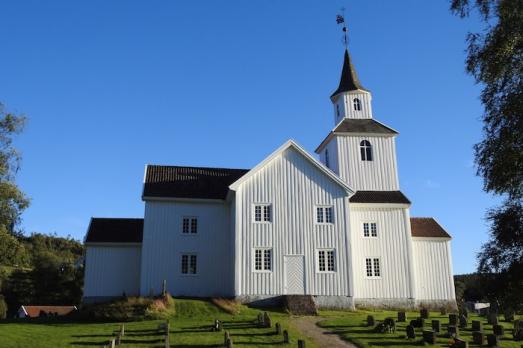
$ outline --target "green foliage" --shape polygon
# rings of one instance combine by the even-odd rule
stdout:
[[[485,243],[479,256],[479,270],[482,274],[483,284],[487,286],[485,290],[490,301],[504,307],[523,303],[523,63],[523,0],[451,0],[451,10],[462,17],[467,16],[476,8],[485,22],[485,30],[481,33],[468,34],[468,46],[467,71],[482,85],[481,100],[484,107],[483,124],[483,140],[475,146],[475,159],[479,175],[483,177],[485,191],[503,195],[505,199],[502,206],[488,211],[487,218],[491,224],[490,240]]]
[[[3,296],[4,295],[0,295],[0,320],[3,319],[5,319],[7,316],[7,310],[8,308]]]
[[[23,243],[21,243],[19,239],[8,232],[3,225],[0,225],[0,265],[9,266],[27,266],[29,262],[29,257]]]
[[[29,205],[29,201],[23,192],[21,192],[14,181],[15,175],[19,169],[20,157],[17,151],[12,145],[13,136],[21,132],[25,122],[25,117],[12,114],[5,111],[3,104],[0,103],[0,228],[13,233],[20,220],[20,216],[23,210]]]

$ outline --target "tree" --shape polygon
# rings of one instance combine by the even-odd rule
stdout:
[[[11,233],[17,233],[16,227],[20,221],[20,216],[24,209],[29,205],[29,201],[25,194],[18,188],[15,182],[15,176],[19,169],[20,161],[20,155],[12,145],[13,136],[20,133],[23,129],[25,121],[25,117],[12,114],[5,111],[3,104],[0,103],[0,226]]]
[[[479,262],[478,269],[483,276],[484,289],[490,300],[506,307],[523,304],[523,0],[451,0],[451,11],[463,17],[470,15],[471,11],[477,10],[485,24],[485,30],[481,33],[468,34],[468,55],[466,63],[466,71],[475,77],[476,82],[482,85],[481,100],[484,107],[483,122],[483,140],[474,146],[477,174],[483,178],[485,191],[499,195],[504,198],[502,205],[488,211],[487,219],[490,223],[490,238],[483,246],[478,256]]]

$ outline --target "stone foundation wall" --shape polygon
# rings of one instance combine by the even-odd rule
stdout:
[[[355,309],[354,303],[352,297],[342,296],[312,296],[315,303],[318,308],[325,309]],[[283,295],[272,296],[270,295],[244,295],[236,297],[239,302],[253,306],[258,307],[277,307],[283,304]]]
[[[457,305],[455,300],[426,300],[404,299],[360,299],[354,299],[355,308],[361,308],[391,309],[395,310],[399,309],[404,310],[417,310],[421,308],[425,308],[434,311],[438,311],[445,307],[449,311],[457,309]]]

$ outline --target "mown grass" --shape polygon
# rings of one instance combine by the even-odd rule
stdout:
[[[283,344],[283,336],[275,334],[274,328],[258,328],[254,322],[260,311],[244,306],[239,306],[239,312],[233,316],[208,301],[185,299],[175,299],[175,313],[169,318],[170,326],[170,341],[171,347],[211,347],[223,345],[224,332],[210,332],[214,318],[223,321],[224,329],[230,332],[235,347],[297,347],[297,338],[305,338],[291,325],[292,318],[286,313],[273,310],[268,311],[274,323],[279,322],[283,328],[289,330],[291,340],[291,344]],[[0,348],[25,348],[100,347],[108,342],[120,327],[120,323],[90,323],[61,321],[51,318],[43,319],[0,322]],[[122,341],[121,347],[128,348],[163,347],[164,334],[156,329],[163,320],[147,320],[125,323],[126,333]],[[306,339],[308,347],[317,347],[314,343]]]
[[[412,319],[419,317],[419,312],[411,312],[407,313],[407,322],[403,323],[396,322],[396,333],[384,334],[374,332],[372,327],[366,327],[366,320],[368,315],[373,315],[376,320],[376,324],[387,317],[391,317],[397,320],[397,312],[389,311],[360,311],[352,312],[330,311],[320,311],[320,315],[327,319],[324,321],[320,322],[320,326],[330,330],[337,334],[343,339],[353,343],[361,348],[380,347],[388,347],[392,348],[421,346],[421,329],[416,329],[416,340],[410,340],[406,339],[406,327]],[[438,319],[441,323],[441,331],[437,338],[437,344],[433,347],[448,347],[452,340],[445,336],[448,324],[448,315],[440,315],[440,313],[431,312],[429,320],[425,320],[425,328],[430,329],[432,319]],[[472,333],[471,326],[472,320],[481,320],[484,326],[483,329],[485,333],[492,333],[492,325],[486,324],[486,318],[475,315],[469,315],[468,327],[464,329],[460,329],[460,333],[459,337],[469,342],[469,347],[479,347],[476,345],[472,344]],[[503,322],[500,317],[499,324],[504,326],[505,330],[505,334],[501,341],[501,347],[512,348],[521,347],[523,342],[515,342],[512,338],[512,333],[513,323]]]

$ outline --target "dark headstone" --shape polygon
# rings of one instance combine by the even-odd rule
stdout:
[[[439,333],[441,330],[441,325],[439,320],[432,320],[432,330],[437,333]]]
[[[455,326],[458,325],[458,315],[454,313],[450,313],[452,314],[449,314],[449,325]]]
[[[483,332],[477,331],[473,331],[472,335],[473,339],[473,343],[477,345],[484,345],[486,336]]]
[[[428,309],[424,308],[423,307],[420,311],[420,317],[424,319],[428,319],[429,317],[429,313]]]
[[[303,340],[298,340],[298,348],[306,348],[305,341]]]
[[[428,330],[423,330],[422,335],[423,337],[423,341],[428,343],[429,344],[434,345],[436,342],[436,336],[435,332]]]
[[[406,322],[406,312],[398,312],[397,319],[398,322]]]
[[[462,314],[459,317],[459,327],[462,328],[466,328],[468,325],[468,320],[466,316]]]
[[[227,341],[230,339],[230,335],[228,331],[225,331],[224,334],[224,343],[225,347],[227,345]]]
[[[449,337],[459,337],[459,328],[456,326],[454,325],[450,325],[446,328],[448,329],[448,333]]]
[[[386,332],[390,333],[394,333],[396,329],[396,327],[394,319],[390,317],[387,317],[383,322],[384,328]]]
[[[288,343],[290,342],[289,339],[289,335],[287,330],[283,330],[283,341],[284,343]]]
[[[233,342],[231,338],[230,337],[227,341],[226,347],[229,348],[233,348]]]
[[[275,323],[275,330],[276,334],[281,335],[282,333],[281,324],[279,323]]]
[[[367,326],[374,326],[375,324],[375,320],[373,316],[372,315],[368,315],[367,318]]]
[[[408,325],[406,328],[406,335],[408,339],[414,339],[416,338],[415,334],[415,330],[413,326],[412,325]]]
[[[514,311],[510,310],[506,310],[504,313],[504,318],[506,322],[512,322],[514,320],[515,316],[515,315]]]
[[[468,348],[468,342],[464,340],[457,338],[454,341],[454,345],[453,343],[451,347],[454,348]]]
[[[410,321],[410,325],[416,328],[423,328],[425,324],[425,323],[423,318],[418,318]]]
[[[503,336],[504,334],[504,327],[500,325],[494,325],[493,328],[493,333],[497,336]]]
[[[498,323],[498,318],[496,313],[492,312],[493,313],[489,313],[488,317],[487,315],[488,323],[492,325],[497,325]]]
[[[265,327],[270,328],[272,327],[272,321],[268,313],[266,312],[264,312],[264,321]]]
[[[481,321],[477,320],[473,320],[472,323],[472,331],[482,332],[483,330],[483,323]]]
[[[487,345],[490,347],[499,347],[499,337],[493,334],[488,334],[487,337]]]

